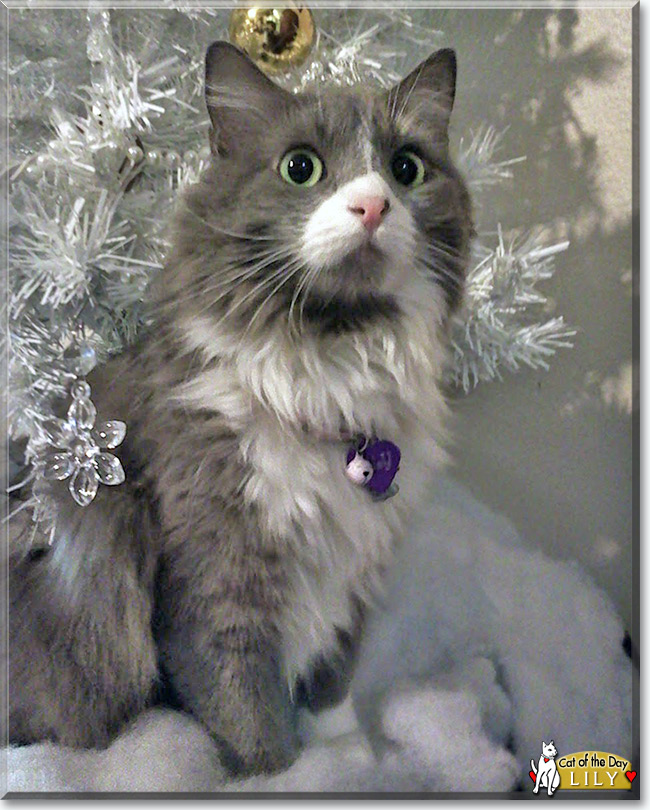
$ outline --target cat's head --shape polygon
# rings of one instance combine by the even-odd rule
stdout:
[[[544,740],[542,743],[542,748],[543,756],[549,758],[554,758],[557,754],[557,750],[554,744],[553,739],[547,744]]]
[[[239,50],[222,41],[209,47],[206,60],[206,101],[211,120],[212,165],[188,195],[177,242],[186,272],[177,291],[206,315],[240,328],[260,329],[271,320],[283,319],[289,327],[324,333],[361,329],[371,322],[400,318],[406,301],[421,297],[423,287],[439,304],[441,321],[458,304],[471,233],[470,203],[467,191],[448,155],[448,129],[455,91],[456,64],[453,50],[439,50],[390,91],[372,91],[360,86],[348,89],[318,87],[315,91],[292,95],[269,79]]]

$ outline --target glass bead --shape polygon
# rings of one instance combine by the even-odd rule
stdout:
[[[97,358],[95,350],[92,346],[86,345],[81,348],[77,365],[80,373],[85,375],[89,373],[95,366],[97,362]]]
[[[102,452],[97,455],[95,459],[97,472],[100,480],[102,483],[110,486],[122,484],[125,479],[125,474],[119,459],[115,456],[109,453]]]
[[[70,446],[70,450],[76,458],[78,463],[83,466],[89,463],[99,453],[100,449],[96,443],[91,440],[89,434],[85,432],[76,437]]]
[[[60,448],[64,448],[68,447],[75,437],[75,433],[73,427],[67,422],[56,417],[52,417],[44,421],[42,426],[47,442],[54,447]]]
[[[82,380],[78,380],[71,386],[71,395],[73,399],[89,399],[91,395],[91,391],[90,387],[88,383]]]
[[[99,484],[99,477],[94,467],[90,466],[78,470],[69,483],[69,491],[76,502],[81,506],[87,506],[95,498]]]
[[[126,433],[126,423],[119,420],[109,420],[96,424],[92,432],[93,437],[101,448],[112,449],[122,443]]]
[[[68,411],[68,418],[74,422],[78,429],[87,430],[91,429],[94,424],[96,416],[96,408],[90,399],[81,399],[75,398]]]
[[[76,466],[70,453],[66,452],[60,453],[52,453],[45,458],[43,473],[43,477],[47,480],[51,481],[56,480],[63,480],[69,477],[74,471]]]

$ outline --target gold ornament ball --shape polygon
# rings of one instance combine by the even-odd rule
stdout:
[[[303,63],[311,51],[315,38],[315,31],[312,14],[307,6],[288,4],[283,7],[273,8],[251,7],[234,9],[230,18],[229,36],[232,43],[246,52],[249,56],[260,68],[269,73],[278,73],[286,71]]]

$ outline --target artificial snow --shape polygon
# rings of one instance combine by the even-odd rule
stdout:
[[[590,749],[632,758],[632,689],[636,671],[622,650],[623,628],[609,600],[575,563],[557,561],[526,549],[510,524],[484,507],[456,482],[442,478],[437,484],[428,509],[402,551],[391,574],[385,600],[368,627],[350,697],[342,705],[316,717],[304,712],[299,719],[305,750],[286,772],[232,781],[220,767],[217,752],[207,733],[188,715],[159,707],[141,714],[106,750],[79,751],[44,743],[8,749],[8,790],[14,792],[377,792],[505,792],[522,785],[528,791],[530,759],[538,759],[542,740],[554,739],[559,755]]]

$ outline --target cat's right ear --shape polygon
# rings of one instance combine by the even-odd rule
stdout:
[[[280,106],[288,105],[292,98],[290,94],[270,80],[248,57],[244,52],[224,41],[216,41],[207,49],[205,67],[205,97],[212,124],[211,147],[215,154],[226,154],[238,146],[247,144],[252,134],[271,126]]]
[[[447,128],[454,103],[456,83],[456,52],[448,47],[435,52],[417,67],[397,85],[389,91],[388,100],[391,116],[395,118],[408,118],[412,116],[416,118],[433,116]]]

